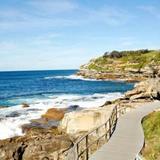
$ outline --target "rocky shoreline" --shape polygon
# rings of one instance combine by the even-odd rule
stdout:
[[[42,118],[37,120],[32,120],[31,124],[24,126],[23,127],[25,134],[24,136],[20,136],[3,140],[0,140],[0,159],[3,160],[13,159],[16,160],[37,160],[42,159],[46,160],[51,159],[65,159],[67,151],[71,148],[76,140],[90,130],[98,126],[106,121],[112,111],[112,110],[115,105],[119,105],[121,107],[125,107],[129,110],[148,102],[155,100],[160,99],[160,78],[151,78],[153,79],[148,79],[137,84],[136,84],[134,89],[125,93],[124,97],[121,98],[114,101],[107,101],[103,106],[96,108],[86,109],[80,110],[77,106],[73,106],[72,110],[67,111],[63,109],[58,109],[52,108],[47,111],[46,114],[42,115]],[[30,106],[25,105],[26,108]]]
[[[82,69],[78,71],[76,75],[79,76],[83,76],[81,77],[90,79],[103,80],[119,80],[129,82],[134,82],[132,83],[139,82],[145,80],[151,76],[152,75],[146,75],[139,73],[133,73],[132,71],[127,73],[125,73],[119,72],[115,73],[100,71],[92,70]]]
[[[143,50],[127,51],[117,51],[107,52],[105,53],[101,56],[97,58],[93,59],[91,59],[88,63],[81,66],[79,71],[78,71],[77,75],[86,78],[101,80],[121,80],[129,82],[137,82],[145,80],[152,77],[160,77],[160,52],[159,50],[155,50],[141,49]]]

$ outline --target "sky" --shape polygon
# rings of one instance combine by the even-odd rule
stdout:
[[[17,70],[34,70],[57,69],[78,69],[83,64],[87,63],[92,58],[98,57],[107,51],[118,50],[149,49],[160,49],[160,0],[0,0],[0,71]]]

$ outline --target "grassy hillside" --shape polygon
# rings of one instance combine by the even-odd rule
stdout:
[[[160,112],[153,112],[153,113],[149,115],[145,118],[144,117],[143,124],[142,123],[144,131],[145,137],[145,147],[142,153],[143,153],[143,155],[146,159],[147,160],[156,160],[160,159]]]
[[[91,60],[87,65],[84,65],[80,68],[82,69],[86,69],[100,71],[114,72],[121,71],[126,71],[130,70],[141,71],[143,68],[152,66],[156,65],[160,65],[160,51],[152,50],[138,50],[136,51],[123,51],[119,52],[117,51],[113,51],[110,53],[106,53],[102,56],[96,59]]]

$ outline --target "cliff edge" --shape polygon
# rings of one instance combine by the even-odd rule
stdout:
[[[160,50],[155,50],[141,49],[143,50],[129,51],[119,51],[105,52],[103,56],[90,60],[90,62],[86,64],[81,66],[79,72],[76,74],[85,78],[97,79],[101,79],[103,80],[107,79],[116,80],[118,79],[128,81],[139,81],[144,80],[151,77],[160,77]]]

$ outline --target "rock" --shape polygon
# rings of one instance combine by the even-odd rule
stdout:
[[[31,107],[26,103],[22,103],[22,107],[25,108]]]
[[[67,133],[72,135],[77,134],[81,132],[85,132],[90,130],[104,123],[109,116],[113,108],[113,105],[109,106],[106,106],[98,108],[88,109],[82,110],[78,112],[74,112],[66,113],[64,117],[60,123],[59,128]]]
[[[131,101],[137,99],[144,99],[150,96],[148,95],[147,97],[147,95],[143,93],[139,93],[141,94],[134,95],[130,97],[130,99]]]
[[[43,118],[39,118],[41,119],[35,119],[30,121],[32,122],[28,124],[24,124],[22,127],[22,129],[23,133],[27,132],[33,129],[33,128],[46,129],[53,128],[57,128],[58,124],[59,126],[59,121],[51,120],[47,120],[47,121]]]
[[[71,110],[75,110],[81,106],[77,105],[70,105],[69,108]]]
[[[24,133],[25,133],[29,131],[34,128],[31,124],[25,124],[21,126],[23,134]],[[38,128],[38,127],[37,126],[37,128]]]
[[[28,133],[28,134],[22,137],[18,137],[10,138],[5,140],[1,140],[0,143],[0,160],[42,160],[47,159],[51,160],[52,159],[56,160],[61,159],[65,159],[65,155],[62,153],[64,152],[71,148],[73,144],[69,136],[65,135],[59,135],[58,133],[56,136],[52,130],[54,129],[49,129],[51,130],[40,130],[29,132]],[[57,155],[61,154],[61,158]]]
[[[42,109],[34,108],[29,108],[31,109],[26,109],[26,111],[36,112],[37,111],[42,111]]]
[[[78,111],[81,110],[80,106],[78,105],[71,105],[66,109],[66,113],[74,111]]]
[[[3,109],[9,107],[7,106],[0,106],[0,109]]]
[[[135,85],[135,87],[132,91],[128,91],[125,95],[125,96],[130,98],[130,100],[138,99],[142,99],[146,98],[147,100],[147,98],[152,99],[160,99],[160,78],[153,78],[149,79],[145,80],[147,81],[143,81]]]
[[[48,109],[48,110],[43,116],[42,114],[42,118],[45,118],[47,120],[61,120],[64,116],[64,110],[53,108],[52,108]]]
[[[100,106],[103,107],[104,107],[104,106],[112,104],[112,102],[110,101],[106,101],[104,105]]]
[[[17,117],[21,115],[19,112],[15,111],[13,112],[9,113],[11,114],[6,115],[6,117]]]

